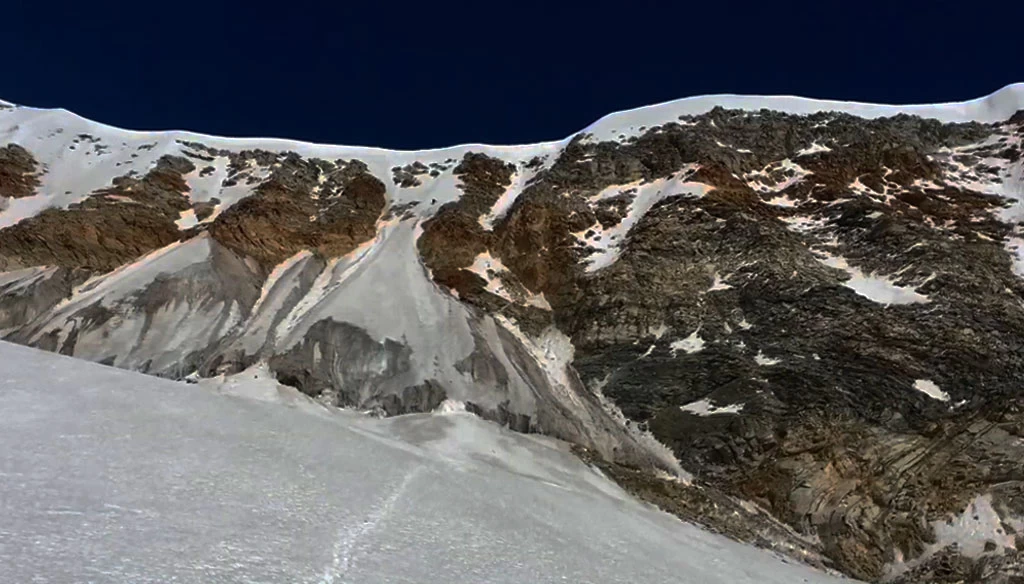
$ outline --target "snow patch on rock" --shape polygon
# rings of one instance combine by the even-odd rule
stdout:
[[[739,403],[720,407],[715,405],[707,398],[702,399],[679,407],[680,410],[702,417],[714,415],[727,414],[737,414],[743,410],[745,404]]]
[[[198,224],[198,220],[196,215],[194,209],[188,209],[181,212],[180,217],[175,223],[180,231],[192,228]]]
[[[506,287],[502,280],[502,276],[511,276],[510,270],[501,262],[500,258],[493,257],[490,253],[485,251],[480,254],[474,259],[474,263],[467,269],[481,277],[486,282],[485,290],[506,300],[511,303],[520,303],[550,311],[551,307],[543,293],[535,294],[528,291],[519,291],[513,292]]]
[[[829,152],[833,150],[825,145],[819,144],[816,142],[812,142],[812,144],[808,147],[800,150],[796,153],[796,157],[801,157],[823,152]]]
[[[913,385],[914,389],[928,395],[930,398],[945,402],[949,402],[950,398],[948,393],[940,389],[939,386],[932,381],[927,379],[916,379]]]
[[[586,272],[591,273],[612,265],[620,255],[629,232],[654,205],[667,197],[683,195],[698,198],[703,197],[711,187],[706,184],[681,180],[681,177],[688,176],[693,168],[689,167],[671,178],[662,178],[643,184],[632,183],[625,186],[636,189],[626,216],[618,224],[606,229],[596,222],[588,231],[593,232],[590,236],[575,234],[580,241],[594,250],[586,260]],[[616,185],[605,189],[592,198],[593,202],[619,194],[623,189],[625,185]]]
[[[875,273],[865,274],[858,268],[850,266],[845,258],[820,251],[816,252],[818,261],[827,266],[845,271],[850,277],[842,284],[858,294],[880,304],[895,304],[899,305],[931,302],[928,296],[918,293],[914,287],[897,286],[891,278],[876,275]]]
[[[674,357],[675,352],[682,351],[688,354],[692,354],[702,351],[705,345],[704,339],[699,336],[700,327],[686,338],[675,341],[670,344],[670,348]]]
[[[714,273],[712,286],[708,288],[707,292],[726,290],[734,288],[725,282],[725,279],[721,277],[718,273]]]

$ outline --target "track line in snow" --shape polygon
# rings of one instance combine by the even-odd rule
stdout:
[[[418,476],[423,467],[419,466],[409,472],[387,498],[382,501],[379,505],[372,509],[367,519],[360,524],[352,525],[341,528],[334,544],[331,564],[325,568],[324,572],[317,584],[339,584],[352,565],[357,556],[357,547],[359,543],[375,530],[381,522],[387,518],[412,481]]]

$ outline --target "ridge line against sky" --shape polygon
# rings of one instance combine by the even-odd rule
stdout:
[[[522,144],[557,140],[610,113],[691,96],[715,94],[797,95],[830,100],[901,104],[965,101],[1024,79],[1024,64],[1007,23],[1024,21],[1022,3],[976,8],[945,1],[865,2],[843,8],[808,2],[774,2],[750,6],[726,3],[603,2],[521,2],[490,5],[465,3],[349,4],[326,6],[295,0],[286,6],[258,2],[241,7],[184,0],[171,7],[58,0],[48,3],[19,3],[5,8],[6,42],[11,48],[0,85],[0,96],[15,103],[48,108],[60,107],[116,127],[150,130],[178,127],[221,136],[284,136],[301,141],[331,144],[371,144],[385,148],[416,150],[463,143]]]
[[[619,132],[623,123],[629,123],[631,117],[639,116],[651,120],[638,122],[645,125],[658,124],[675,119],[682,111],[684,115],[701,114],[719,106],[729,109],[744,109],[750,111],[762,107],[776,111],[794,113],[806,113],[816,111],[838,111],[865,117],[889,116],[904,113],[939,118],[950,122],[979,121],[986,123],[1005,120],[1018,110],[1024,110],[1024,81],[1008,85],[986,95],[958,102],[905,104],[886,104],[831,100],[789,95],[753,95],[719,94],[692,96],[604,114],[587,126],[558,139],[526,144],[488,144],[477,141],[419,150],[392,149],[371,145],[315,143],[283,136],[220,136],[200,131],[176,128],[152,130],[138,130],[120,127],[87,118],[65,108],[39,108],[24,104],[17,104],[0,99],[0,103],[40,112],[61,111],[85,121],[114,131],[131,134],[181,134],[188,139],[210,139],[223,142],[278,143],[275,147],[304,146],[387,152],[405,152],[410,153],[439,152],[469,147],[496,148],[519,148],[552,145],[567,141],[579,134],[593,132],[604,134],[613,126],[612,133]],[[748,107],[751,101],[755,102],[756,108]]]

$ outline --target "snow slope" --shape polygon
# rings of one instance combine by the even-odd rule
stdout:
[[[223,393],[92,364],[0,342],[0,531],[0,582],[255,582],[278,583],[521,582],[826,583],[835,579],[706,532],[628,499],[618,488],[572,457],[561,443],[506,431],[464,413],[414,415],[379,421],[344,412],[332,412],[284,389],[279,400],[268,398],[266,374],[253,373],[253,399],[244,398],[246,382],[237,380]]]

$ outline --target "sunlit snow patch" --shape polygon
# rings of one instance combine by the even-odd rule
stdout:
[[[917,390],[925,394],[934,399],[945,402],[950,400],[949,394],[941,390],[933,381],[925,379],[916,379],[913,386]]]
[[[74,289],[71,296],[60,303],[57,308],[62,309],[69,306],[80,306],[97,301],[105,305],[142,290],[160,275],[178,273],[193,265],[207,261],[211,253],[210,237],[203,235],[187,241],[180,241],[151,252],[128,264],[124,265],[109,273],[93,277]]]
[[[764,203],[775,206],[792,208],[797,206],[798,202],[796,200],[792,199],[785,195],[777,196],[764,202]]]
[[[605,230],[599,222],[587,230],[594,233],[588,238],[576,233],[577,239],[596,250],[587,260],[586,272],[593,272],[612,265],[619,257],[623,243],[628,233],[636,224],[656,203],[670,196],[683,195],[701,198],[711,187],[702,183],[680,181],[677,177],[687,175],[686,170],[671,179],[658,179],[645,184],[638,185],[626,216],[617,224]],[[618,194],[633,184],[611,186],[591,198],[592,203]]]
[[[208,202],[214,198],[221,199],[222,184],[229,174],[228,164],[230,160],[225,156],[219,156],[206,165],[201,164],[183,177],[189,188],[188,196],[191,202]],[[208,169],[212,167],[212,172]],[[244,178],[241,182],[245,182]]]
[[[1015,84],[1003,88],[989,96],[965,102],[921,105],[889,105],[819,100],[789,96],[766,96],[724,95],[697,96],[610,114],[587,127],[583,131],[593,135],[596,140],[614,140],[619,133],[634,137],[642,132],[641,127],[649,127],[685,116],[700,115],[717,106],[754,112],[765,109],[799,115],[804,115],[826,111],[842,112],[865,118],[888,117],[903,113],[949,122],[977,121],[986,123],[1003,122],[1024,106],[1024,84]]]
[[[669,345],[673,355],[678,351],[682,351],[688,354],[696,353],[704,349],[705,342],[699,335],[699,328],[686,338],[675,341]]]
[[[755,357],[755,361],[758,365],[765,366],[772,366],[777,364],[781,362],[781,360],[769,357],[763,354],[760,350]]]
[[[457,400],[445,399],[434,411],[434,413],[443,414],[463,413],[467,411],[465,403]]]
[[[1016,521],[1004,521],[992,506],[991,494],[978,496],[971,502],[960,516],[950,521],[939,521],[933,522],[936,544],[945,547],[952,543],[957,543],[963,554],[973,558],[984,554],[986,542],[992,541],[1004,548],[1015,548],[1015,536],[1004,528],[1004,523],[1020,523]]]
[[[476,257],[473,264],[467,269],[478,275],[486,281],[485,289],[489,292],[512,302],[513,300],[506,290],[500,279],[500,274],[508,271],[499,258],[495,258],[488,252],[483,252]]]
[[[467,269],[480,276],[486,283],[485,290],[502,298],[512,303],[518,301],[506,287],[501,278],[502,274],[510,274],[508,268],[497,258],[491,256],[489,252],[483,252],[476,257],[472,266]],[[525,294],[516,294],[523,297],[523,303],[546,310],[552,310],[543,293],[533,294],[526,290]]]
[[[812,173],[788,158],[779,161],[771,162],[760,170],[746,173],[743,177],[746,181],[750,182],[753,189],[762,193],[779,192],[799,182]],[[781,205],[785,207],[794,205]]]
[[[711,287],[708,290],[709,292],[714,291],[718,291],[725,290],[733,288],[731,285],[727,284],[723,278],[717,273],[714,276],[714,280]]]
[[[194,209],[188,209],[180,213],[180,218],[175,222],[179,229],[180,230],[185,230],[193,227],[199,223],[195,213]]]
[[[543,167],[543,165],[532,169],[520,168],[512,175],[510,184],[494,204],[487,214],[479,218],[479,224],[488,231],[493,230],[494,224],[502,219],[524,189],[526,185]]]
[[[819,254],[818,261],[828,266],[845,271],[851,277],[842,284],[858,294],[878,303],[885,304],[910,304],[931,302],[928,297],[917,292],[915,288],[897,286],[891,279],[875,275],[874,273],[866,275],[858,268],[850,266],[844,258],[821,252],[815,252]]]
[[[312,257],[313,253],[308,250],[301,250],[281,263],[275,266],[266,279],[261,289],[261,293],[257,301],[253,307],[252,313],[256,313],[266,300],[270,292],[281,279],[285,273],[298,263],[307,258]]]
[[[707,416],[721,414],[737,414],[743,410],[745,404],[733,404],[722,407],[716,406],[710,402],[708,398],[705,398],[682,406],[680,406],[680,410],[694,414],[698,416]]]
[[[797,157],[807,156],[813,154],[823,152],[830,152],[832,149],[826,146],[813,142],[809,147],[802,149],[796,153]]]

